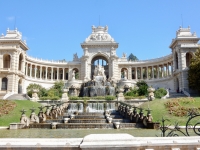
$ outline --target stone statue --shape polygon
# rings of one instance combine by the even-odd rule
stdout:
[[[46,121],[46,115],[47,114],[43,113],[43,108],[45,107],[40,106],[42,107],[38,107],[40,110],[38,114],[40,124],[41,123]]]
[[[72,73],[72,80],[75,80],[75,70],[73,70]]]
[[[79,59],[77,54],[76,52],[73,56],[73,60],[76,61]]]
[[[124,70],[124,78],[126,81],[127,77],[127,70]]]
[[[105,79],[106,81],[105,71],[104,67],[98,64],[99,65],[95,66],[94,74],[93,78],[95,79],[96,76],[102,76],[104,81]]]
[[[30,109],[32,111],[30,117],[30,123],[39,123],[39,118],[35,113],[35,108],[33,107],[34,108]]]
[[[126,58],[126,54],[124,52],[122,56],[122,57]]]
[[[24,124],[24,127],[28,127],[30,123],[30,119],[25,115],[26,110],[22,109],[24,110],[21,110],[22,114],[20,119],[20,123]]]

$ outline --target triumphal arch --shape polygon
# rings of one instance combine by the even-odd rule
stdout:
[[[71,86],[78,87],[82,84],[95,79],[94,77],[101,74],[105,80],[109,80],[115,83],[122,81],[129,86],[134,86],[137,81],[141,80],[145,80],[149,86],[153,86],[155,88],[161,88],[159,87],[167,88],[174,92],[179,91],[190,92],[188,85],[187,74],[190,61],[199,45],[198,43],[199,39],[195,33],[191,33],[190,27],[186,28],[181,27],[177,30],[175,38],[171,42],[170,46],[172,53],[166,56],[148,60],[136,60],[132,61],[127,59],[126,52],[124,52],[121,58],[117,56],[116,52],[119,44],[114,39],[108,32],[108,26],[103,27],[101,26],[96,27],[92,25],[92,32],[81,45],[84,54],[79,58],[76,52],[72,61],[67,61],[63,60],[57,61],[51,61],[35,58],[27,55],[28,47],[25,41],[22,40],[22,34],[17,29],[13,30],[8,29],[6,35],[2,34],[0,38],[0,97],[6,97],[13,94],[20,93],[26,93],[26,87],[31,83],[36,83],[41,85],[46,88],[51,87],[55,81],[64,81],[69,88]]]

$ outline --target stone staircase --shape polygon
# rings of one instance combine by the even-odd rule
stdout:
[[[5,99],[10,100],[27,100],[26,95],[24,94],[14,94],[12,95]]]
[[[170,92],[169,95],[168,99],[173,98],[188,97],[186,95],[182,93]]]

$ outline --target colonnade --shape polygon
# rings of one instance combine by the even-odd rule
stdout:
[[[138,80],[139,79],[144,80],[142,79],[147,80],[156,79],[165,78],[171,76],[172,76],[173,72],[173,63],[171,62],[163,64],[149,66],[133,67],[132,66],[125,68],[127,67],[122,68],[121,71],[122,72],[124,72],[125,69],[127,72],[127,78],[130,79],[134,79]]]
[[[68,80],[68,76],[69,68],[54,67],[50,67],[41,65],[42,66],[34,64],[26,63],[25,70],[25,75],[29,77],[41,79],[46,80]]]

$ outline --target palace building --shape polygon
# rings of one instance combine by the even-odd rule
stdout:
[[[181,28],[176,32],[176,36],[172,41],[169,47],[172,49],[172,53],[166,56],[160,58],[145,60],[128,61],[125,54],[120,58],[115,54],[119,44],[114,40],[108,32],[108,26],[103,27],[99,26],[98,27],[92,26],[92,32],[81,45],[84,53],[79,59],[76,53],[72,61],[50,61],[34,58],[27,55],[28,47],[25,41],[22,40],[22,34],[17,30],[9,30],[8,28],[6,35],[1,34],[0,39],[0,77],[1,97],[5,98],[13,94],[22,93],[26,93],[26,87],[31,83],[39,84],[46,88],[51,87],[55,81],[63,80],[67,86],[76,85],[77,89],[83,83],[92,80],[95,73],[94,71],[96,66],[101,66],[104,70],[105,77],[109,80],[111,80],[117,84],[123,77],[130,86],[134,86],[135,83],[140,80],[145,80],[150,87],[159,88],[161,87],[170,89],[170,91],[182,91],[187,93],[191,92],[188,86],[187,74],[190,61],[199,45],[198,43],[199,39],[195,33],[191,33],[190,28]]]

